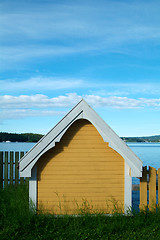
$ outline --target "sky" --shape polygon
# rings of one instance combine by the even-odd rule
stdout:
[[[160,13],[160,1],[138,0],[65,0],[0,0],[0,127],[0,132],[24,133],[29,132],[45,134],[59,121],[83,98],[119,136],[143,136],[160,135]]]

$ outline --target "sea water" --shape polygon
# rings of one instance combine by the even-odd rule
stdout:
[[[33,143],[19,142],[0,142],[0,151],[6,151],[11,152],[9,151],[17,152],[15,151],[22,152],[20,151],[24,152],[28,151],[37,143]]]
[[[156,169],[160,167],[160,143],[127,143],[127,144],[136,155],[143,161],[143,165],[146,166],[151,166],[156,168]],[[32,143],[14,142],[0,142],[0,151],[28,151],[37,143]]]
[[[143,164],[143,166],[147,166],[147,167],[151,166],[157,169],[160,168],[160,143],[128,143],[128,145],[137,156],[142,160]],[[139,191],[132,191],[132,208],[138,210],[139,208],[140,196]],[[137,178],[133,178],[132,181],[133,184],[135,184],[139,183],[139,180]],[[158,201],[158,196],[157,198],[157,203]],[[149,194],[149,192],[147,191],[148,193],[146,194]]]
[[[142,160],[143,164],[143,166],[151,166],[157,169],[160,168],[160,143],[127,143],[127,144],[138,157]]]
[[[160,168],[160,143],[127,143],[127,144],[136,155],[142,160],[143,164],[143,166],[151,166],[157,169]],[[0,151],[23,151],[25,152],[30,150],[36,143],[32,143],[14,142],[0,142]]]

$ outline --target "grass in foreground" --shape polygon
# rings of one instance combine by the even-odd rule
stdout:
[[[111,217],[102,215],[103,214],[95,215],[85,214],[80,217],[68,216],[55,217],[54,215],[44,215],[42,214],[36,215],[31,211],[29,211],[28,200],[28,188],[25,186],[19,186],[16,188],[12,186],[0,191],[0,239],[5,240],[11,239],[20,240],[26,239],[31,240],[35,240],[42,239],[47,240],[54,239],[82,239],[80,240],[87,239],[124,239],[160,239],[160,212],[154,213],[134,213],[133,216],[124,216],[119,214],[115,214]]]

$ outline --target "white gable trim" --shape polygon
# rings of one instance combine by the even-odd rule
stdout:
[[[125,160],[128,165],[132,170],[132,177],[141,177],[142,162],[132,151],[107,124],[103,121],[97,113],[82,99],[62,120],[43,137],[19,162],[20,177],[31,177],[31,171],[33,167],[41,156],[50,149],[55,146],[55,143],[60,141],[60,140],[69,127],[78,119],[85,119],[89,121],[93,124],[100,134],[105,142],[108,142],[110,147],[117,151]]]

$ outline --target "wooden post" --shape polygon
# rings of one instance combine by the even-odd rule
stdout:
[[[149,167],[149,209],[150,211],[154,211],[156,208],[156,169],[150,166]]]
[[[29,187],[29,177],[25,177],[24,180],[25,185],[28,185]],[[24,152],[24,154],[28,153],[26,152],[28,151]]]
[[[10,185],[13,185],[13,162],[14,156],[14,152],[10,152]]]
[[[5,163],[4,176],[4,186],[5,188],[8,184],[8,152],[5,152]]]
[[[19,152],[15,152],[15,184],[17,187],[19,180],[19,173],[18,166],[19,156]]]
[[[142,173],[142,177],[140,179],[140,204],[139,206],[140,210],[144,211],[145,210],[147,209],[147,166],[145,166],[144,168],[143,166]]]
[[[24,177],[21,177],[20,180],[20,184],[24,184]],[[24,152],[20,152],[20,159],[24,156]]]
[[[3,152],[0,152],[0,188],[4,187],[3,186]]]
[[[158,207],[160,207],[160,167],[158,170]]]

